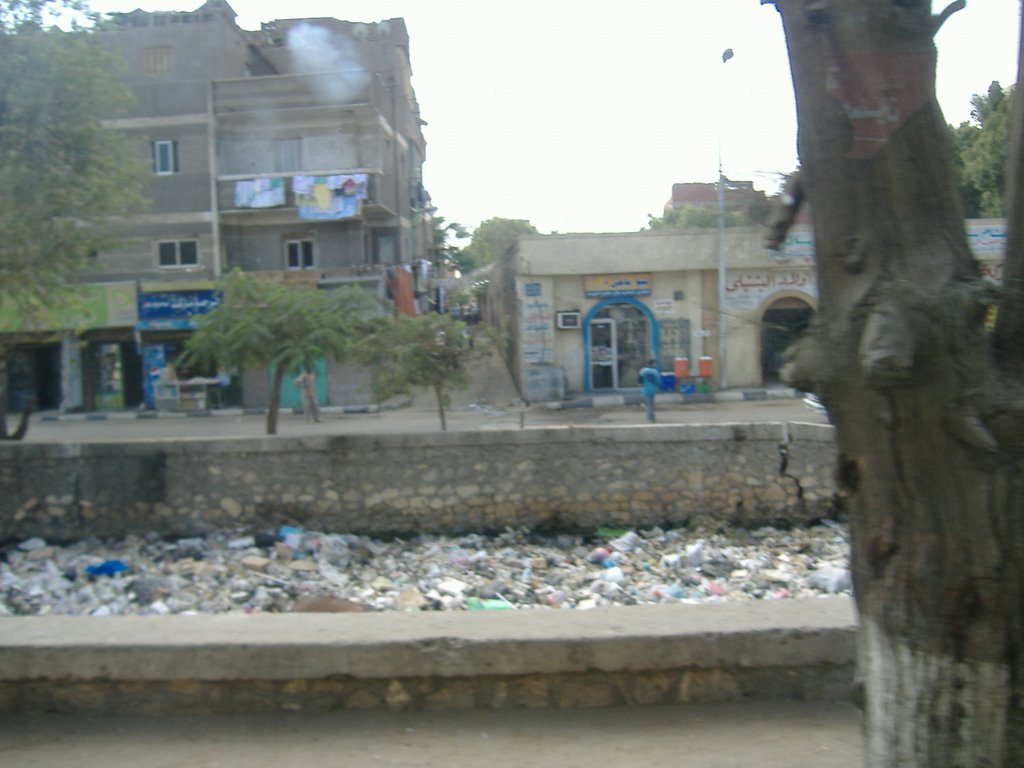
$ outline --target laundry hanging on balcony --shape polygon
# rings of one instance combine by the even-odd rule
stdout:
[[[264,178],[240,180],[235,182],[234,203],[236,208],[266,208],[286,205],[286,190],[282,178],[273,178]]]
[[[340,219],[358,216],[361,210],[361,201],[367,198],[368,174],[337,174],[326,176],[296,176],[291,180],[299,219]]]

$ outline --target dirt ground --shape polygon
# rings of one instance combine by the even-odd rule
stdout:
[[[489,768],[593,768],[597,766],[686,766],[692,768],[853,768],[862,766],[859,714],[849,705],[797,702],[762,702],[758,703],[723,703],[670,707],[590,709],[586,710],[431,713],[345,712],[316,715],[291,714],[201,718],[93,718],[54,716],[34,719],[18,717],[0,721],[0,751],[5,765],[27,768],[265,768],[316,766],[427,768],[482,766]]]

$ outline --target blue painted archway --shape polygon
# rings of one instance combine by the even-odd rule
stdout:
[[[605,308],[610,305],[621,304],[628,304],[638,309],[647,318],[650,337],[650,356],[656,360],[656,367],[660,369],[660,365],[658,361],[659,339],[659,327],[652,311],[642,302],[632,297],[610,297],[599,302],[587,313],[582,322],[583,368],[583,390],[591,393],[590,334],[590,324],[593,318]]]

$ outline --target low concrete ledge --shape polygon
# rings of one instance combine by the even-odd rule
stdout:
[[[750,698],[848,699],[853,681],[855,622],[852,602],[844,598],[710,605],[641,606],[580,612],[548,610],[482,613],[228,615],[195,617],[15,617],[0,619],[0,711],[161,712],[297,709],[310,710],[386,707],[398,709],[593,706]]]

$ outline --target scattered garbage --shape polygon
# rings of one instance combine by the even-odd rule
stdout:
[[[227,531],[169,541],[151,533],[115,541],[88,539],[60,546],[35,538],[0,546],[0,615],[142,615],[311,611],[315,612],[558,609],[587,610],[601,606],[770,600],[851,592],[847,526],[830,520],[807,528],[742,530],[730,528],[709,518],[698,518],[685,528],[671,530],[602,528],[589,535],[562,533],[543,535],[524,529],[509,529],[497,535],[422,536],[386,541],[351,534],[311,531],[288,525],[273,531]]]
[[[127,570],[128,566],[123,562],[119,560],[108,560],[101,563],[86,566],[84,570],[87,574],[91,575],[112,576]]]

